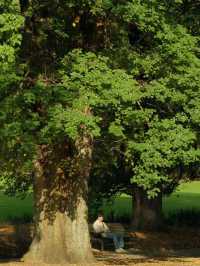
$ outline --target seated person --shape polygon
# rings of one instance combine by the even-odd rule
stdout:
[[[126,251],[124,249],[124,242],[123,235],[119,233],[115,233],[111,232],[107,225],[105,224],[103,214],[99,213],[97,218],[95,222],[93,224],[93,228],[95,232],[95,233],[102,234],[100,235],[104,238],[108,238],[113,240],[115,248],[115,251],[118,253],[125,253]]]

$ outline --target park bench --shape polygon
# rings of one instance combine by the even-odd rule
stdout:
[[[104,238],[100,235],[102,234],[95,233],[93,229],[92,224],[89,224],[89,229],[91,238],[91,242],[92,246],[100,248],[101,251],[104,251],[105,249],[105,247],[110,248],[114,248],[113,240],[111,239]],[[120,233],[124,235],[125,244],[130,237],[129,231],[127,227],[120,223],[107,223],[108,226],[110,230],[114,233]]]

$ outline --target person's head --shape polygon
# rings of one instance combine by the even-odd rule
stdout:
[[[98,218],[97,219],[102,222],[103,222],[104,218],[103,213],[98,213]]]

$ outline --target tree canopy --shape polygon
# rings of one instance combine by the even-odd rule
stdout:
[[[127,184],[127,174],[131,184],[143,188],[150,197],[154,197],[166,187],[179,182],[183,177],[183,173],[190,167],[199,168],[200,151],[199,147],[200,97],[199,20],[198,3],[194,1],[173,0],[169,1],[147,0],[103,0],[93,1],[89,0],[75,1],[24,1],[10,0],[0,2],[0,107],[1,169],[1,187],[9,193],[25,191],[34,184],[39,185],[35,180],[41,180],[39,194],[40,200],[46,198],[45,204],[36,206],[41,215],[56,202],[54,210],[59,213],[56,217],[61,217],[66,210],[68,214],[69,228],[73,228],[74,217],[81,220],[79,208],[86,209],[84,204],[87,192],[88,177],[105,178],[112,168],[123,177],[116,182]],[[76,254],[77,261],[83,260],[91,255]],[[92,158],[96,158],[97,162],[92,164]],[[69,205],[77,213],[71,212]],[[89,243],[85,247],[88,253]],[[69,197],[76,194],[73,200]],[[52,201],[48,201],[51,195]]]

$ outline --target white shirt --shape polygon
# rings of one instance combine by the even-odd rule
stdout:
[[[105,233],[110,231],[110,230],[107,225],[103,222],[102,222],[97,219],[93,224],[93,228],[96,233]]]

